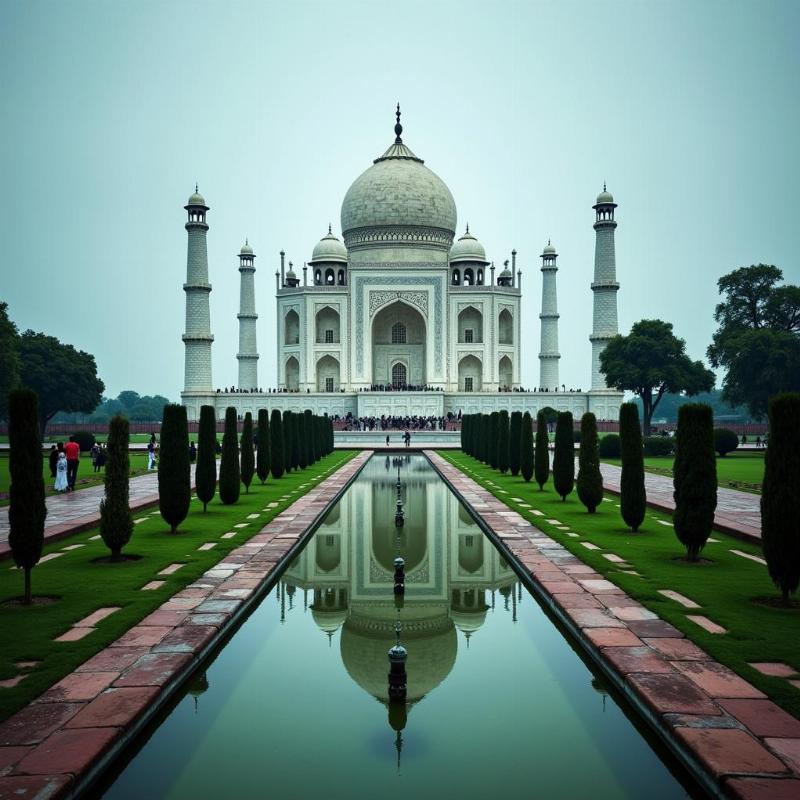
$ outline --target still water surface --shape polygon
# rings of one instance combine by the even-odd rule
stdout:
[[[423,456],[404,457],[399,464],[377,456],[370,461],[278,583],[163,718],[132,747],[129,761],[97,791],[112,800],[226,798],[370,798],[491,798],[501,793],[522,798],[677,798],[699,796],[686,777],[647,733],[637,729],[607,688],[519,582],[496,548],[487,540]],[[394,644],[397,619],[408,655],[408,704],[388,721],[387,650]],[[398,611],[393,596],[393,559],[400,554],[406,559],[407,580],[404,607]],[[394,526],[394,504],[398,465],[407,524],[399,535]]]

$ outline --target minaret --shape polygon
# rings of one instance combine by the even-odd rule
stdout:
[[[559,364],[558,323],[556,278],[558,269],[556,264],[557,256],[555,247],[548,240],[548,244],[544,249],[542,255],[542,297],[540,318],[541,322],[540,349],[540,370],[539,387],[551,390],[559,388]]]
[[[239,322],[238,383],[239,389],[252,390],[258,388],[257,371],[258,354],[257,349],[256,321],[258,317],[255,308],[254,276],[255,272],[254,260],[256,256],[247,239],[239,254],[239,271],[241,275],[240,286],[240,310],[237,316]]]
[[[615,251],[615,229],[617,225],[614,218],[617,205],[612,195],[607,191],[605,183],[603,190],[598,196],[596,204],[592,207],[596,210],[596,220],[594,227],[596,234],[594,277],[591,287],[594,294],[593,307],[593,330],[590,340],[592,344],[592,357],[591,390],[607,390],[605,377],[600,371],[600,355],[609,339],[618,334],[617,301],[617,293],[619,286],[616,280]]]
[[[188,220],[185,226],[188,234],[187,261],[187,278],[183,288],[186,294],[186,309],[185,332],[182,338],[185,344],[185,370],[184,393],[213,394],[211,349],[214,338],[210,331],[210,317],[209,298],[212,287],[208,281],[207,233],[206,213],[209,209],[196,187],[195,192],[191,195],[185,208],[188,213]]]

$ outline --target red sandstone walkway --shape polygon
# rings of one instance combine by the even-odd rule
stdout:
[[[67,494],[53,495],[46,498],[47,514],[45,530],[45,542],[53,541],[75,532],[87,529],[99,524],[99,507],[105,488],[101,485],[75,491]],[[157,471],[154,470],[146,474],[130,479],[129,501],[132,512],[158,501]],[[8,506],[0,507],[0,559],[10,556],[10,548],[8,544],[9,528]],[[194,486],[194,465],[192,465],[191,481]]]
[[[718,530],[755,543],[761,544],[760,495],[723,488],[718,488],[718,496],[714,527]],[[669,513],[674,512],[673,487],[672,478],[645,472],[645,484],[648,503],[652,506]],[[605,490],[616,494],[620,493],[621,468],[601,462],[600,466]]]
[[[35,798],[54,800],[78,795],[162,707],[198,665],[260,597],[262,587],[308,533],[310,527],[327,509],[329,502],[343,492],[372,454],[366,451],[358,455],[268,523],[261,531],[119,638],[0,726],[0,800]]]
[[[626,594],[440,456],[426,450],[433,465],[477,515],[518,565],[542,603],[551,609],[656,731],[689,762],[699,764],[699,776],[713,793],[741,800],[787,800],[800,798],[800,721],[783,711],[755,687],[713,659],[675,628]]]

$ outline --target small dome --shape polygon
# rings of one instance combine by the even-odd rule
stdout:
[[[513,274],[511,270],[508,265],[507,261],[503,270],[499,275],[500,278],[512,278]]]
[[[196,206],[207,207],[206,202],[203,196],[198,192],[196,187],[195,192],[190,196],[187,202],[187,206]]]
[[[333,262],[348,263],[348,252],[345,246],[332,232],[330,226],[328,234],[321,239],[314,248],[311,259],[308,263],[313,266],[318,263]]]
[[[288,270],[286,274],[286,278],[296,278],[296,274],[293,269],[293,265],[290,261]]]
[[[544,247],[542,255],[556,255],[556,248],[552,245],[550,241],[548,241],[548,244]]]
[[[598,195],[596,203],[597,205],[604,204],[614,203],[614,199],[612,194],[606,190],[605,183],[604,188],[602,192]]]
[[[468,225],[465,234],[456,241],[450,249],[449,258],[450,263],[467,262],[476,262],[486,264],[490,263],[486,259],[485,250],[483,246],[469,231]]]
[[[241,248],[240,255],[254,255],[253,250],[251,246],[249,246],[249,242],[246,240],[245,244]]]

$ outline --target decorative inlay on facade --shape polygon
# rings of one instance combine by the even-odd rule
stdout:
[[[483,360],[483,352],[474,350],[458,350],[457,354],[457,358],[460,362],[464,357],[472,356],[479,360],[482,364]]]
[[[443,371],[442,355],[443,329],[443,303],[442,280],[437,277],[401,277],[395,278],[370,276],[354,276],[353,282],[355,299],[356,366],[358,374],[363,374],[364,362],[365,309],[363,299],[363,288],[373,285],[384,286],[404,286],[411,285],[432,287],[434,294],[433,322],[434,330],[434,359],[440,371]],[[390,294],[397,294],[396,290]],[[410,293],[404,291],[403,295]]]
[[[428,296],[427,292],[377,291],[369,291],[369,309],[368,316],[372,317],[375,312],[383,306],[393,301],[398,300],[405,301],[416,306],[427,315],[428,309]]]

